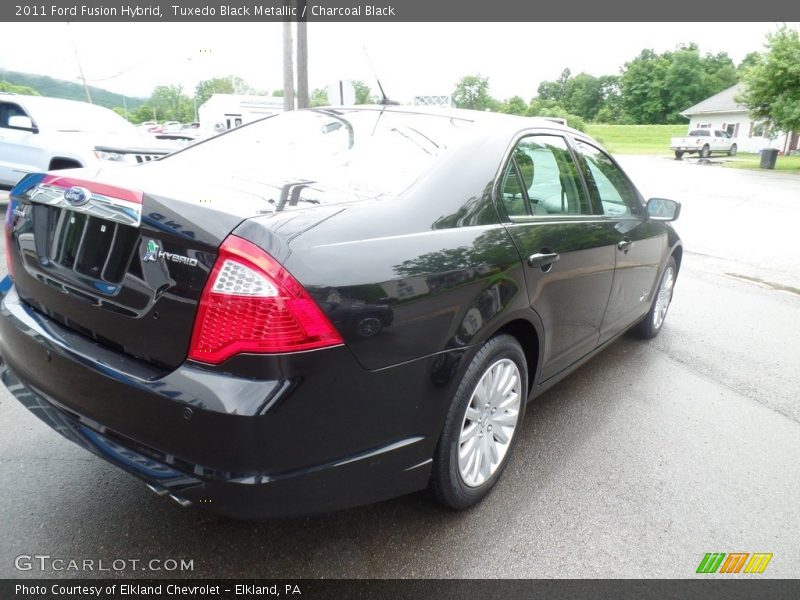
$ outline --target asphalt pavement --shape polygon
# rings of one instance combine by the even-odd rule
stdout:
[[[797,238],[791,235],[800,219],[800,177],[728,169],[642,156],[619,158],[645,194],[682,200],[683,213],[675,228],[684,236],[687,250],[666,324],[657,340],[645,342],[625,337],[530,405],[515,454],[500,484],[482,504],[466,512],[443,511],[424,493],[337,513],[302,519],[256,523],[236,521],[178,506],[147,491],[142,483],[64,440],[21,407],[4,389],[0,393],[0,577],[43,577],[53,572],[15,569],[16,556],[39,555],[79,560],[193,560],[193,569],[169,573],[124,569],[121,576],[295,577],[691,577],[706,552],[766,552],[774,555],[763,577],[796,577],[800,569],[800,403],[798,398],[800,290]],[[58,576],[110,575],[106,572],[59,571]]]

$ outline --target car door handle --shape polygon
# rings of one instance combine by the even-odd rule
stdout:
[[[537,253],[529,256],[528,261],[529,266],[534,267],[543,267],[552,264],[560,259],[560,255],[558,253],[554,253]]]
[[[626,239],[621,241],[617,244],[617,248],[624,253],[627,253],[630,248],[634,245],[633,241]]]

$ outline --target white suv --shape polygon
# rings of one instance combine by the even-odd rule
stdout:
[[[0,93],[0,187],[8,188],[14,185],[27,173],[114,163],[133,164],[154,160],[177,149],[176,145],[154,139],[109,109],[82,102],[52,98]]]

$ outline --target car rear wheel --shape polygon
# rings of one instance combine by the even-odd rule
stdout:
[[[701,158],[708,158],[711,154],[709,144],[705,144],[701,149],[699,154]]]
[[[476,504],[488,494],[500,477],[510,457],[524,413],[527,396],[527,366],[524,352],[514,337],[503,334],[490,339],[474,357],[461,382],[448,412],[435,456],[430,486],[438,501],[451,508],[464,509]]]
[[[677,267],[674,258],[671,256],[665,268],[655,295],[651,304],[651,308],[645,318],[633,328],[632,332],[639,337],[645,339],[651,339],[657,336],[661,329],[665,320],[672,298],[673,291],[677,273]]]
[[[684,153],[683,151],[676,150],[674,154],[675,154],[675,159],[677,160],[681,160]]]
[[[733,144],[729,150],[728,155],[731,156],[735,156],[737,152],[738,149],[736,144]]]

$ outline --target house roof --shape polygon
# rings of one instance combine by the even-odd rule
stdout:
[[[698,114],[711,113],[747,112],[747,108],[743,104],[736,102],[735,98],[744,91],[744,86],[740,83],[720,92],[681,112],[680,114],[687,117]]]

